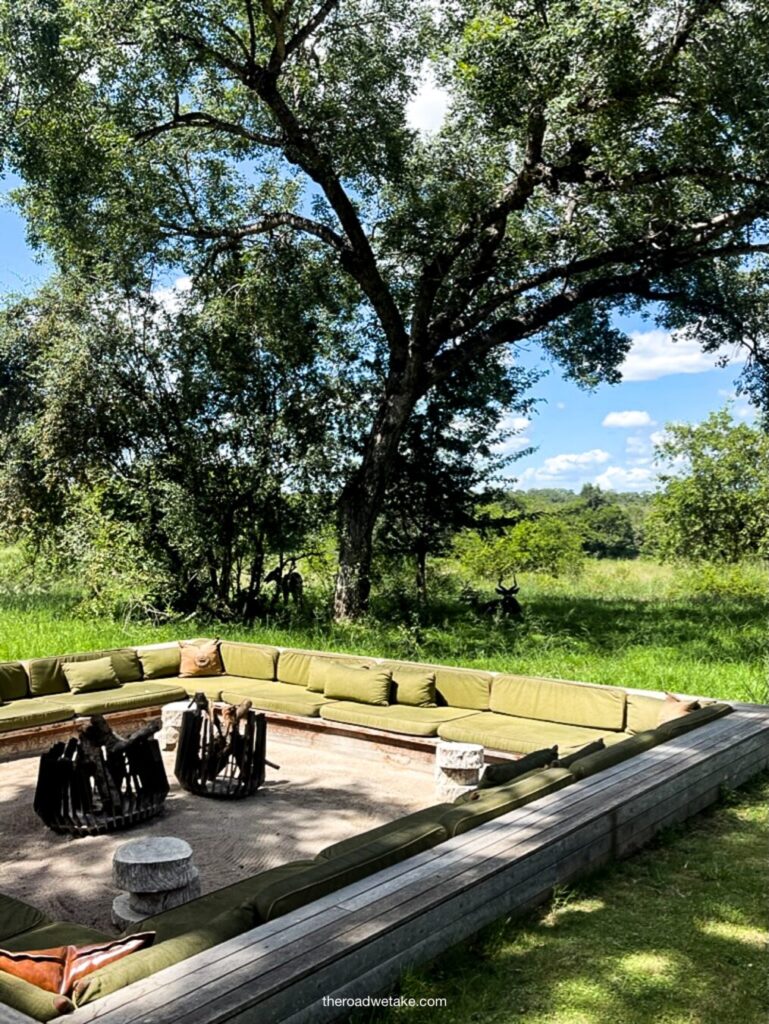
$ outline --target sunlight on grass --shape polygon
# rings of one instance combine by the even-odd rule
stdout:
[[[703,934],[730,941],[737,941],[756,949],[765,951],[769,942],[769,931],[754,928],[725,921],[706,921],[699,927]]]

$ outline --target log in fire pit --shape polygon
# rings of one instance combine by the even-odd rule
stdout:
[[[125,739],[114,733],[102,715],[95,715],[66,744],[60,741],[41,757],[33,809],[47,826],[56,832],[79,836],[95,835],[126,828],[160,814],[169,787],[158,742],[153,737],[160,727],[160,721],[152,722]]]
[[[266,715],[251,710],[251,702],[246,700],[237,706],[219,703],[210,703],[202,692],[193,697],[191,708],[183,714],[179,736],[175,769],[176,777],[183,788],[198,795],[223,799],[238,799],[253,794],[264,781],[266,760]]]

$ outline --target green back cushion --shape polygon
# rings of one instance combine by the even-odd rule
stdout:
[[[160,647],[141,647],[136,650],[140,660],[144,678],[149,680],[174,676],[178,676],[180,668],[180,649],[178,644]]]
[[[493,675],[489,672],[452,668],[441,666],[428,666],[435,673],[438,698],[439,703],[454,707],[482,711],[489,709],[489,699]]]
[[[66,997],[56,995],[26,981],[5,972],[0,972],[0,1011],[3,1005],[27,1015],[35,1021],[47,1022],[56,1018],[62,1019],[60,1014],[72,1012],[73,1003]]]
[[[120,682],[133,682],[142,680],[142,667],[136,651],[130,647],[111,651],[96,651],[30,660],[27,664],[30,690],[33,696],[63,693],[70,692],[62,667],[64,663],[91,661],[107,656],[111,658],[117,676]]]
[[[559,767],[533,771],[507,784],[476,792],[456,803],[442,815],[441,821],[451,836],[459,835],[484,822],[488,821],[575,782],[571,771]]]
[[[397,663],[384,662],[380,667],[384,670],[390,670],[392,675],[392,702],[397,704],[415,707],[436,707],[436,679],[434,671],[414,665],[404,665]]]
[[[479,788],[484,789],[508,783],[533,770],[547,767],[558,757],[558,747],[554,746],[530,753],[516,760],[490,765],[486,768],[481,779]]]
[[[357,852],[370,853],[371,844],[377,843],[382,852],[389,850],[402,852],[404,857],[425,848],[425,843],[430,839],[430,845],[436,845],[448,837],[440,820],[442,815],[454,805],[446,803],[426,808],[333,844],[320,851],[314,860],[327,860]]]
[[[21,661],[0,663],[0,702],[26,698],[29,694],[27,674]]]
[[[70,690],[75,693],[85,693],[119,688],[121,684],[110,657],[105,657],[88,661],[65,663],[61,666]]]
[[[75,985],[74,1000],[77,1006],[89,1003],[225,941],[250,929],[258,923],[253,911],[242,907],[225,910],[215,918],[207,920],[203,918],[195,927],[175,937],[138,951],[85,977]],[[140,922],[136,930],[145,930],[144,922]]]
[[[494,712],[537,720],[620,731],[624,728],[626,694],[623,690],[607,687],[575,685],[570,683],[539,678],[513,675],[499,675],[492,684],[490,707]]]
[[[224,667],[226,673],[236,676],[275,681],[275,670],[278,653],[277,648],[254,644],[223,641],[220,645],[220,653]]]
[[[582,779],[620,763],[632,757],[661,743],[664,738],[657,729],[637,733],[625,740],[612,744],[601,751],[576,758],[571,764],[569,769],[577,779]]]
[[[389,672],[357,666],[337,663],[329,670],[323,693],[328,699],[350,701],[372,705],[384,706],[388,705],[391,685],[391,676]]]
[[[602,737],[584,746],[578,750],[557,759],[556,766],[569,768],[575,761],[605,749],[605,743]]]
[[[369,669],[370,662],[359,658],[345,658],[341,656],[337,658],[331,658],[313,657],[309,660],[308,667],[306,689],[314,693],[325,693],[326,684],[337,672],[340,667],[350,666]]]
[[[658,725],[659,715],[665,703],[663,699],[639,694],[627,693],[627,707],[626,730],[633,734],[653,729]]]
[[[361,666],[370,664],[372,659],[353,655],[348,655],[339,653],[329,654],[322,652],[289,649],[280,651],[278,656],[277,673],[278,681],[301,686],[307,688],[310,680],[310,665],[317,660],[329,660],[340,663]]]
[[[13,936],[44,924],[48,923],[49,919],[40,911],[34,907],[8,895],[0,893],[0,946],[4,946],[5,941]]]

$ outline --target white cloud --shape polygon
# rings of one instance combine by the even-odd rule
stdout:
[[[449,101],[448,93],[436,84],[434,78],[428,71],[424,75],[416,94],[409,102],[406,109],[407,120],[410,127],[416,131],[425,132],[434,132],[440,129],[448,109]]]
[[[705,372],[713,369],[719,364],[715,354],[703,352],[699,343],[681,331],[674,336],[662,330],[656,329],[645,332],[635,332],[631,333],[632,347],[620,369],[624,381],[647,381],[674,374],[689,374]],[[744,356],[738,352],[726,357],[726,362],[730,364],[744,362]]]
[[[636,428],[655,425],[648,412],[637,410],[628,410],[608,413],[602,422],[602,426],[607,427],[630,428]]]
[[[190,277],[185,275],[180,277],[175,280],[172,286],[153,290],[152,295],[155,300],[170,313],[177,311],[181,304],[181,298],[183,294],[191,291],[192,287],[192,282]]]
[[[656,474],[649,468],[643,466],[625,467],[614,465],[606,468],[603,473],[596,477],[593,482],[604,490],[631,491],[639,491],[653,489]]]
[[[560,485],[566,486],[572,477],[578,476],[583,477],[586,470],[606,462],[611,458],[610,454],[602,449],[594,449],[589,451],[580,453],[565,453],[546,458],[541,467],[529,467],[521,473],[519,479],[521,483],[546,484],[556,482]]]

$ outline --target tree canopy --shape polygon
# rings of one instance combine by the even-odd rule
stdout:
[[[769,184],[769,21],[764,4],[742,0],[522,0],[399,5],[389,0],[295,0],[278,7],[270,0],[0,0],[4,116],[0,144],[3,161],[25,180],[16,197],[35,240],[49,248],[61,265],[144,290],[157,266],[184,267],[197,282],[218,274],[222,260],[235,259],[245,270],[279,238],[292,237],[301,259],[332,270],[350,297],[343,314],[320,295],[317,308],[356,320],[356,353],[378,380],[340,500],[338,614],[354,614],[366,604],[373,532],[402,439],[420,399],[473,373],[496,352],[535,337],[568,374],[584,384],[616,379],[630,340],[616,325],[615,313],[645,311],[666,328],[692,333],[708,351],[744,344],[750,355],[745,386],[762,396],[765,365]],[[430,136],[410,128],[407,108],[427,67],[451,97],[444,125]],[[318,343],[308,321],[303,344]]]

